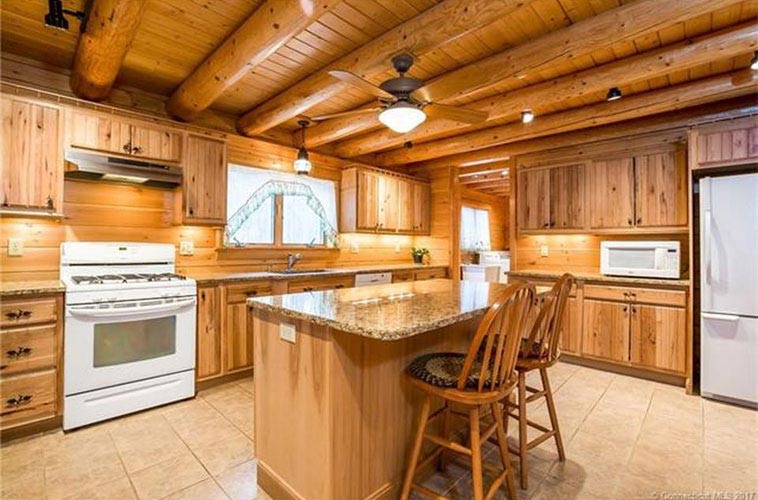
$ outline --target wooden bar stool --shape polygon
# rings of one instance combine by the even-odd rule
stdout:
[[[507,411],[506,430],[508,417],[519,420],[519,449],[512,451],[520,457],[520,484],[522,489],[528,489],[527,462],[528,451],[554,436],[560,460],[565,461],[565,453],[560,432],[552,393],[549,383],[547,368],[556,363],[560,357],[559,338],[569,294],[575,282],[574,276],[565,273],[555,284],[549,292],[541,297],[541,307],[528,337],[522,339],[516,365],[518,376],[518,400],[516,404],[506,400]],[[538,400],[544,396],[546,400],[552,429],[527,419],[527,404]],[[541,390],[526,385],[526,375],[532,370],[539,370],[542,384]],[[538,429],[543,433],[530,442],[527,433],[528,426]]]
[[[432,353],[417,358],[410,364],[406,373],[412,383],[425,394],[400,498],[407,500],[412,489],[438,500],[446,499],[435,492],[413,482],[416,472],[438,458],[442,464],[443,452],[450,451],[472,458],[473,500],[491,499],[505,480],[511,500],[515,498],[515,485],[507,447],[505,425],[503,421],[503,409],[500,402],[507,398],[516,385],[517,377],[515,369],[520,340],[528,327],[529,315],[535,300],[534,288],[530,285],[510,285],[497,299],[484,315],[473,338],[467,353]],[[495,434],[497,438],[503,469],[484,494],[481,444]],[[469,420],[469,446],[450,439],[450,420],[453,415]],[[443,417],[441,435],[426,433],[427,425],[438,417]],[[495,422],[483,432],[480,428],[480,418],[490,412]],[[424,439],[436,445],[429,455],[419,460]],[[443,400],[445,406],[430,415],[432,401],[435,397]],[[452,404],[463,407],[465,411],[453,410]]]

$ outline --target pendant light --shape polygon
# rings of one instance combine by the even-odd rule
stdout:
[[[758,71],[758,51],[755,51],[752,60],[751,58],[750,69],[754,71]]]
[[[426,120],[426,114],[417,106],[405,100],[399,100],[393,104],[379,114],[379,121],[395,132],[400,133],[408,133]]]
[[[620,99],[622,96],[622,91],[617,87],[614,87],[610,88],[606,96],[606,100],[610,102],[613,101]]]
[[[305,128],[309,125],[309,121],[305,120],[301,120],[297,122],[301,127],[301,146],[298,151],[297,158],[294,160],[293,165],[295,172],[300,175],[308,175],[312,168],[312,164],[309,159],[309,155],[305,145]]]

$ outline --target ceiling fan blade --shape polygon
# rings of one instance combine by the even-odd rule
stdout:
[[[378,106],[376,107],[368,108],[364,108],[342,112],[321,115],[310,117],[310,120],[315,121],[323,121],[335,118],[342,117],[350,116],[369,113],[375,113],[383,108]]]
[[[333,70],[328,73],[334,77],[352,85],[372,95],[383,98],[394,98],[394,96],[355,74],[347,71],[337,70]]]
[[[434,80],[413,92],[412,96],[420,101],[431,102],[437,102],[447,98],[458,92],[461,88],[465,88],[470,91],[486,83],[488,78],[485,72],[471,71],[460,71],[452,75]]]
[[[466,108],[445,105],[432,103],[425,107],[424,110],[427,114],[429,116],[433,118],[441,118],[448,119],[471,124],[476,124],[481,123],[487,120],[488,116],[488,112],[479,111]]]

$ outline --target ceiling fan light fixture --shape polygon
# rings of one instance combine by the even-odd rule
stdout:
[[[534,119],[534,112],[528,109],[527,110],[523,110],[521,113],[521,119],[522,123],[526,123],[524,124],[531,123]]]
[[[426,114],[418,107],[406,101],[400,100],[381,112],[379,115],[379,121],[395,132],[400,133],[408,133],[426,120]]]
[[[607,101],[614,101],[620,99],[622,96],[622,91],[617,87],[613,87],[609,89],[609,90],[606,97]]]

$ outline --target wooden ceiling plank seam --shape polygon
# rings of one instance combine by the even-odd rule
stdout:
[[[585,95],[590,92],[604,92],[612,86],[623,86],[640,78],[644,80],[669,73],[674,69],[697,66],[718,54],[734,55],[740,52],[747,53],[757,49],[758,29],[753,23],[747,22],[734,27],[621,60],[571,75],[514,91],[508,94],[481,100],[467,107],[488,112],[490,119],[479,127],[484,128],[501,117],[511,117],[522,109],[531,108],[539,109],[538,103],[560,102],[571,97]],[[463,130],[474,130],[475,126],[436,120],[426,122],[410,133],[402,136],[384,130],[372,135],[352,138],[335,145],[336,152],[347,157],[359,156],[367,153],[398,146],[409,140],[416,142],[455,134]]]
[[[334,14],[347,23],[349,23],[361,31],[367,34],[370,39],[376,38],[387,30],[383,26],[374,20],[366,16],[358,10],[345,2],[341,2],[335,9]]]

